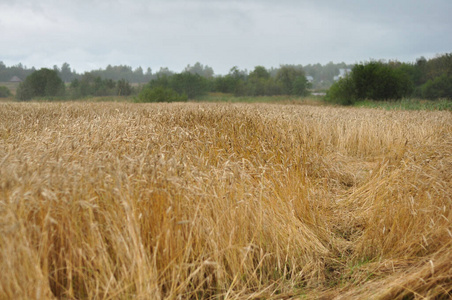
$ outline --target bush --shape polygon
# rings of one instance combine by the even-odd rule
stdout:
[[[184,73],[175,74],[171,76],[163,75],[158,77],[150,82],[149,81],[148,87],[152,89],[159,87],[171,90],[179,95],[179,96],[184,95],[188,98],[191,99],[201,96],[207,93],[208,89],[209,83],[207,79],[197,74],[193,74],[188,72],[182,72]],[[163,91],[161,88],[159,91]],[[162,100],[166,102],[168,100]]]
[[[149,102],[180,102],[187,101],[188,98],[186,94],[182,94],[182,95],[178,93],[173,89],[161,86],[151,87],[148,86],[143,89],[135,100],[135,102],[142,102],[140,103]]]
[[[0,98],[6,98],[11,96],[12,95],[10,90],[6,87],[4,86],[0,86]]]
[[[421,88],[421,93],[424,98],[428,99],[432,99],[445,98],[452,99],[452,75],[442,74],[444,75],[439,76],[432,80],[427,81]]]
[[[326,101],[342,105],[353,105],[357,100],[355,88],[353,79],[349,76],[345,76],[347,77],[342,78],[331,86],[327,93],[326,98],[325,96]]]
[[[19,85],[16,95],[16,98],[20,100],[29,100],[35,97],[50,97],[63,96],[65,90],[64,83],[58,76],[57,72],[49,69],[43,68],[42,70],[36,71],[27,77],[24,82]]]
[[[371,63],[357,65],[353,68],[351,76],[355,86],[356,97],[360,100],[366,99],[379,100],[396,100],[410,95],[413,90],[413,84],[406,73],[398,69],[382,63],[380,62],[369,62]]]
[[[358,101],[367,99],[376,100],[398,100],[411,95],[413,91],[413,84],[412,80],[405,70],[396,66],[392,66],[379,62],[371,62],[369,63],[356,65],[349,76],[341,79],[332,85],[327,95],[327,100],[331,102],[346,105],[350,105]]]

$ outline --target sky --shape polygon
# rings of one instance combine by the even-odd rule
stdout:
[[[380,59],[413,62],[420,57],[432,58],[439,54],[452,53],[452,0],[319,0],[315,1],[297,0],[88,0],[0,0],[0,60],[9,66],[21,63],[26,66],[37,68],[59,66],[66,62],[79,73],[112,65],[127,65],[135,69],[140,66],[145,70],[149,67],[156,73],[162,66],[178,72],[197,62],[212,67],[216,74],[227,74],[233,66],[250,70],[259,65],[267,68],[278,67],[282,64],[320,64],[344,62],[350,64]]]

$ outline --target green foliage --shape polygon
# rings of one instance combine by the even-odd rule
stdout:
[[[59,71],[59,75],[61,79],[65,82],[70,82],[75,79],[78,75],[74,72],[71,69],[69,64],[65,62],[66,63],[63,63],[60,70]]]
[[[50,97],[63,96],[65,89],[63,81],[59,78],[57,72],[49,69],[44,68],[40,70],[33,73],[25,79],[25,81],[19,85],[16,94],[16,98],[22,101],[31,99],[37,97]]]
[[[0,86],[0,98],[6,98],[12,96],[11,92],[8,88],[4,86]]]
[[[116,94],[119,96],[128,96],[132,94],[133,90],[132,86],[129,83],[129,82],[124,79],[120,79],[116,84]]]
[[[249,74],[249,79],[252,80],[258,80],[263,79],[261,80],[266,80],[270,78],[270,74],[266,69],[265,67],[261,66],[256,66],[254,70]]]
[[[376,101],[366,100],[360,101],[354,104],[354,105],[358,107],[375,108],[379,108],[389,110],[441,110],[445,110],[452,111],[452,100],[442,99],[434,101],[423,100],[415,99],[403,99],[399,101],[390,101],[392,102],[384,101]]]
[[[168,75],[164,74],[157,76],[157,78],[150,81],[148,85],[140,92],[135,102],[164,102],[187,101],[187,99],[192,99],[206,94],[208,85],[207,79],[200,76],[200,75],[187,72],[173,75]]]
[[[241,90],[238,90],[240,97],[245,95],[250,96],[266,96],[277,95],[281,94],[281,87],[274,78],[270,77],[270,73],[262,66],[257,66],[254,71],[250,73],[247,81],[243,85]]]
[[[163,67],[155,73],[149,68],[145,71],[140,67],[134,69],[127,65],[113,66],[109,65],[106,69],[95,70],[81,75],[72,70],[68,63],[64,63],[59,67],[55,65],[53,69],[63,81],[72,83],[67,97],[76,98],[95,96],[131,95],[135,91],[128,82],[140,83],[149,82],[150,87],[162,86],[173,90],[180,94],[186,94],[190,99],[203,97],[208,92],[215,92],[232,94],[238,97],[286,95],[297,96],[306,96],[311,88],[322,92],[331,87],[326,99],[333,103],[349,104],[366,99],[392,101],[408,97],[435,99],[451,97],[450,82],[452,75],[452,53],[439,55],[431,59],[419,58],[415,63],[402,63],[395,61],[386,62],[374,61],[354,66],[343,63],[336,64],[332,62],[325,65],[318,64],[302,66],[298,65],[283,65],[278,68],[267,69],[262,66],[257,66],[250,72],[234,66],[226,76],[215,76],[212,68],[198,62],[185,68],[183,72],[177,73]],[[8,81],[14,76],[24,79],[37,70],[33,68],[29,69],[21,64],[9,67],[0,61],[0,81]],[[52,97],[47,95],[43,96],[40,90],[25,82],[17,89],[17,99],[26,100],[36,97]],[[341,69],[353,69],[350,80],[333,81],[344,74]],[[309,81],[305,75],[309,75]]]
[[[116,66],[108,65],[105,70],[99,69],[100,70],[91,71],[95,77],[99,76],[100,78],[105,79],[110,79],[114,81],[118,81],[123,79],[129,82],[143,83],[147,82],[151,79],[152,75],[152,71],[149,67],[144,74],[143,68],[139,67],[134,70],[131,66],[124,65],[120,65]]]
[[[365,64],[359,64],[354,67],[351,76],[354,83],[356,99],[391,100],[400,99],[405,96],[409,96],[413,89],[412,83],[407,74],[399,70],[381,62],[372,62]]]
[[[302,68],[298,68],[293,66],[284,65],[286,66],[281,66],[276,75],[276,80],[281,86],[281,90],[282,94],[303,96],[307,94],[307,89],[308,85],[305,74]]]
[[[215,79],[214,85],[214,89],[216,92],[225,93],[235,93],[236,90],[238,85],[239,81],[229,74],[225,76],[220,76]]]
[[[422,83],[425,83],[430,80],[434,80],[435,78],[445,74],[449,76],[452,76],[452,53],[447,53],[449,54],[444,54],[436,57],[427,61],[425,67],[425,71],[424,69],[425,75],[424,82]]]
[[[244,84],[247,77],[246,71],[239,70],[237,66],[234,66],[226,76],[219,76],[214,79],[213,90],[217,92],[224,93],[228,93],[238,95],[243,94]]]
[[[214,72],[212,68],[206,65],[207,66],[202,65],[200,62],[196,62],[194,66],[189,65],[185,68],[184,72],[187,72],[193,74],[197,74],[205,78],[212,78],[214,74]]]
[[[208,83],[206,78],[202,77],[198,74],[195,74],[187,72],[183,72],[179,74],[176,74],[170,78],[170,87],[178,93],[182,95],[182,94],[186,94],[189,99],[193,99],[197,97],[201,96],[207,93],[208,89]]]
[[[30,85],[31,84],[26,84],[23,82],[21,83],[20,83],[16,91],[16,99],[20,101],[25,101],[29,100],[33,98],[33,91]]]
[[[181,73],[170,76],[164,75],[159,76],[148,84],[149,88],[162,87],[175,91],[178,95],[186,95],[189,99],[193,99],[206,94],[208,90],[209,83],[207,79],[197,74],[186,72]]]
[[[187,95],[182,93],[182,95],[178,93],[174,90],[170,88],[162,86],[157,86],[153,87],[147,86],[140,92],[138,96],[135,100],[135,102],[145,103],[146,102],[180,102],[187,101]]]
[[[129,83],[124,79],[119,80],[117,83],[111,79],[103,79],[99,76],[96,76],[94,72],[89,72],[84,74],[80,79],[76,79],[72,81],[70,87],[71,97],[75,99],[80,98],[96,96],[127,96],[131,94],[133,90]]]
[[[434,99],[445,98],[452,99],[452,75],[443,74],[426,82],[421,88],[422,97],[428,99]]]
[[[353,79],[349,76],[345,76],[347,77],[342,78],[330,87],[325,98],[327,102],[335,103],[342,105],[351,105],[355,103],[357,98],[356,95],[355,85]]]
[[[307,96],[309,94],[308,87],[310,87],[310,85],[307,81],[305,76],[297,76],[292,83],[292,91],[291,95],[303,96]]]
[[[380,62],[370,62],[366,64],[359,64],[354,67],[350,75],[341,79],[331,86],[326,98],[330,102],[346,105],[350,105],[357,101],[366,99],[379,100],[398,100],[411,95],[413,91],[413,82],[406,70],[403,70],[400,66],[395,64],[391,65]]]
[[[262,66],[258,66],[247,76],[239,76],[238,70],[232,70],[229,76],[231,85],[233,82],[234,90],[234,94],[237,96],[263,96],[286,95],[296,95],[298,96],[307,95],[308,84],[304,73],[301,67],[298,67],[286,65],[281,67],[280,69],[272,69],[270,72]],[[224,89],[222,92],[226,92]],[[233,77],[235,81],[232,80]]]

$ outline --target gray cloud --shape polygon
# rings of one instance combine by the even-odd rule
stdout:
[[[152,1],[136,0],[98,0],[94,1],[48,0],[35,1],[20,0],[12,1],[0,0],[1,19],[0,28],[1,59],[7,64],[23,63],[29,66],[43,67],[68,62],[79,71],[119,64],[148,67],[156,70],[164,65],[178,72],[188,65],[199,61],[213,67],[216,73],[225,73],[234,65],[250,69],[257,65],[272,66],[288,63],[301,64],[345,61],[350,63],[371,59],[395,59],[412,62],[418,56],[430,56],[438,53],[451,52],[452,46],[452,20],[448,15],[452,8],[450,0],[346,1],[244,0],[240,1],[174,0],[156,0]]]

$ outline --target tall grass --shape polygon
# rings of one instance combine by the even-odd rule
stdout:
[[[452,100],[448,99],[441,99],[433,101],[428,100],[412,99],[403,99],[398,101],[377,101],[367,100],[355,103],[355,107],[378,108],[382,108],[388,110],[425,110],[429,111],[434,110],[445,110],[452,111]]]
[[[263,96],[234,96],[233,94],[223,93],[208,93],[207,95],[201,96],[196,98],[195,102],[226,103],[267,103],[290,104],[311,104],[318,105],[322,104],[317,97],[311,96],[295,96],[285,95]]]
[[[186,299],[305,298],[386,299],[450,297],[452,293],[452,120],[450,112],[405,112],[291,105],[190,103],[180,104],[70,103],[0,103],[0,286],[0,299]]]

